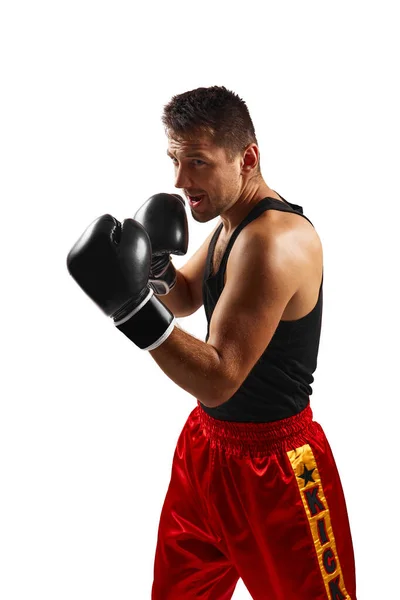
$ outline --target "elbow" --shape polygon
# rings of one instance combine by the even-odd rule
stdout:
[[[201,397],[197,396],[197,399],[205,406],[209,408],[216,408],[227,402],[230,399],[243,383],[243,374],[231,360],[229,362],[214,346],[214,361],[213,375],[210,372],[203,390],[202,389]]]
[[[228,401],[240,387],[241,383],[237,382],[233,383],[232,381],[226,380],[218,386],[214,386],[212,390],[205,394],[203,398],[198,398],[199,401],[204,405],[209,408],[216,408],[222,405]]]

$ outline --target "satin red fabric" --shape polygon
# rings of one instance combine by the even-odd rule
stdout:
[[[241,577],[253,600],[356,600],[354,556],[348,519],[342,488],[331,450],[321,427],[313,420],[310,406],[294,417],[271,423],[235,423],[215,420],[206,414],[199,404],[190,414],[179,438],[173,460],[171,479],[161,514],[155,559],[152,600],[227,600],[232,597],[237,581]]]

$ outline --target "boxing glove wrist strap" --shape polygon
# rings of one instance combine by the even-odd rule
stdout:
[[[164,304],[153,295],[153,291],[149,289],[149,292],[139,305],[135,306],[132,310],[119,319],[114,319],[114,325],[142,350],[153,350],[163,343],[173,331],[175,324],[175,317]]]
[[[158,275],[150,274],[149,284],[154,293],[158,295],[165,295],[169,293],[173,288],[176,284],[177,278],[176,270],[172,262],[168,259],[167,263],[162,274]]]

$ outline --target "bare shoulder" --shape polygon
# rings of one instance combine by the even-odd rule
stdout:
[[[276,240],[281,239],[286,241],[289,239],[294,243],[302,244],[306,242],[320,245],[320,239],[313,225],[302,215],[293,213],[275,210],[268,210],[260,218],[254,221],[260,231],[265,231],[266,236]]]
[[[269,250],[280,250],[291,254],[296,250],[296,254],[293,258],[297,260],[309,260],[322,252],[322,245],[318,234],[313,226],[309,221],[302,216],[297,214],[274,210],[268,210],[246,226],[239,235],[232,249],[232,253],[242,253],[245,248],[248,249],[251,244],[264,247]]]
[[[275,272],[291,282],[293,293],[282,315],[282,320],[293,320],[301,318],[310,312],[315,305],[318,298],[322,275],[323,265],[323,253],[320,237],[311,223],[301,215],[275,210],[268,210],[246,226],[240,233],[235,242],[230,257],[232,263],[227,265],[227,278],[234,273],[234,266],[237,261],[255,261],[258,254],[262,254],[267,265],[268,272]]]

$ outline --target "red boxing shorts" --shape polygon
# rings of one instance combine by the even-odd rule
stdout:
[[[268,423],[239,423],[216,420],[206,414],[199,404],[190,414],[179,438],[173,460],[171,479],[161,514],[155,560],[152,600],[229,600],[238,581],[241,577],[253,600],[356,600],[354,556],[346,506],[341,484],[331,449],[320,425],[313,420],[310,406],[294,417]]]

